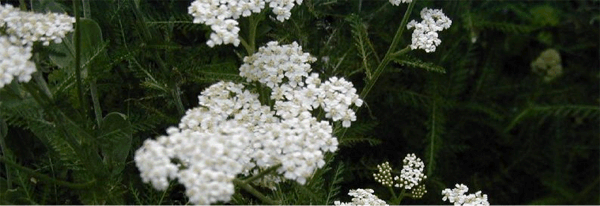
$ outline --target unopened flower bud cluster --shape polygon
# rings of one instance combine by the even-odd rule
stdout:
[[[188,110],[181,120],[178,127],[169,129],[166,136],[159,137],[155,140],[146,140],[142,148],[137,150],[135,160],[144,182],[151,183],[156,189],[165,189],[168,185],[168,181],[176,179],[186,187],[186,193],[193,204],[206,204],[229,201],[234,191],[232,181],[238,174],[251,175],[276,165],[282,165],[276,170],[283,178],[303,184],[311,177],[315,170],[324,166],[324,156],[326,152],[337,151],[338,141],[332,134],[333,128],[330,122],[313,117],[311,111],[319,105],[331,114],[338,114],[330,110],[338,109],[341,114],[351,103],[359,106],[362,102],[355,93],[351,83],[335,77],[322,84],[317,74],[307,75],[311,68],[308,63],[315,60],[308,53],[304,53],[297,44],[279,46],[277,42],[270,42],[269,46],[259,48],[259,55],[245,58],[245,64],[240,69],[241,75],[249,79],[250,74],[258,74],[256,78],[248,81],[257,80],[281,69],[281,75],[285,77],[270,85],[268,81],[258,81],[274,91],[270,98],[275,101],[274,110],[259,101],[259,95],[250,91],[241,84],[229,82],[219,82],[205,89],[199,97],[199,106]],[[275,186],[267,180],[279,182],[280,178],[273,176],[267,176],[266,181],[260,181],[260,185]],[[257,61],[266,62],[265,58],[273,60],[271,67]],[[354,121],[356,117],[348,118],[342,116],[339,121]],[[281,96],[275,95],[276,91],[282,92]],[[335,122],[337,116],[330,115]],[[317,102],[320,97],[323,103]],[[265,52],[272,52],[268,56]]]
[[[438,38],[438,32],[447,29],[451,26],[452,22],[440,9],[432,9],[424,8],[420,13],[421,18],[424,19],[420,22],[416,22],[415,20],[410,21],[407,25],[407,29],[415,28],[412,34],[412,38],[411,49],[424,49],[428,53],[435,52],[436,48],[442,41]]]
[[[30,61],[32,49],[34,42],[42,42],[46,47],[51,42],[60,43],[67,33],[73,31],[74,18],[67,15],[51,13],[43,14],[39,14],[31,12],[23,12],[9,4],[0,5],[0,88],[2,88],[16,78],[21,82],[28,82],[31,78],[31,74],[35,72],[36,68],[34,63]]]
[[[374,191],[373,189],[357,189],[355,190],[350,190],[348,194],[348,195],[353,197],[351,202],[344,202],[336,201],[335,200],[334,205],[339,206],[349,206],[368,205],[376,205],[387,206],[388,204],[384,201],[378,198],[377,196],[373,195]]]
[[[207,41],[207,45],[211,47],[223,44],[232,44],[237,47],[240,43],[239,34],[239,28],[237,19],[241,17],[247,17],[254,13],[260,13],[264,8],[267,3],[278,20],[282,22],[290,18],[291,14],[291,9],[296,5],[302,4],[302,0],[195,0],[188,9],[188,13],[194,17],[193,23],[200,23],[211,27],[213,32],[209,35],[211,39]]]
[[[392,5],[397,6],[401,4],[402,3],[410,3],[413,1],[411,0],[389,0],[389,1]]]
[[[456,184],[454,189],[447,188],[442,191],[443,198],[441,199],[444,201],[448,200],[450,203],[454,203],[455,206],[489,206],[488,198],[486,194],[482,194],[481,190],[473,194],[464,194],[468,191],[468,187],[463,184]]]
[[[392,169],[391,168],[388,161],[385,162],[379,165],[377,165],[378,171],[378,173],[374,173],[374,179],[378,182],[385,186],[390,187],[391,187],[394,185],[394,181],[391,174]]]
[[[417,199],[418,199],[422,198],[427,191],[424,184],[420,184],[420,185],[412,189],[410,194],[412,198]]]
[[[561,59],[560,55],[558,51],[554,49],[548,49],[543,51],[537,59],[531,63],[531,67],[533,72],[538,74],[542,76],[546,82],[548,82],[563,74],[562,73],[562,66]]]

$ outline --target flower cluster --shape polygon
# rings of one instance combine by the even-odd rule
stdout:
[[[31,47],[25,47],[11,43],[9,39],[4,36],[0,36],[0,88],[2,88],[6,85],[10,83],[16,76],[20,82],[28,82],[31,78],[31,74],[35,72],[36,70],[35,64],[29,60],[32,55],[31,51]]]
[[[215,45],[228,44],[239,45],[240,41],[238,34],[239,30],[237,18],[250,16],[253,13],[260,13],[267,3],[272,10],[277,16],[276,19],[282,22],[290,18],[291,14],[291,9],[296,5],[300,5],[303,0],[195,0],[188,9],[188,13],[194,17],[193,23],[199,23],[209,25],[213,31],[210,36],[211,39],[207,41],[207,46],[214,47]]]
[[[423,196],[427,191],[424,184],[422,184],[412,189],[410,194],[412,198],[417,199],[422,198]]]
[[[421,18],[424,19],[420,23],[413,20],[406,25],[408,29],[414,28],[415,29],[412,35],[412,44],[410,45],[411,49],[423,49],[429,53],[435,51],[437,46],[442,42],[438,37],[438,32],[447,29],[451,26],[452,22],[441,10],[437,9],[432,9],[424,8],[420,13]]]
[[[400,177],[397,176],[394,178],[398,183],[394,186],[399,187],[406,189],[411,189],[419,184],[423,180],[427,178],[423,173],[424,165],[423,161],[414,154],[408,154],[403,161],[403,167]]]
[[[531,67],[533,72],[538,74],[544,77],[544,81],[548,82],[563,74],[562,73],[562,68],[561,59],[560,55],[558,51],[554,49],[548,49],[543,51],[537,59],[531,63]]]
[[[33,43],[38,41],[47,46],[51,42],[60,43],[67,33],[73,31],[74,18],[67,15],[54,13],[42,14],[21,11],[9,4],[4,5],[0,5],[0,41],[0,80],[0,88],[9,83],[16,77],[20,82],[28,82],[31,78],[31,74],[36,71],[35,64],[30,61]]]
[[[52,41],[56,43],[61,43],[66,34],[73,31],[73,23],[75,23],[75,19],[67,15],[52,13],[42,14],[20,11],[11,5],[0,5],[0,27],[4,27],[6,34],[8,34],[12,43],[16,45],[27,45],[31,46],[34,42],[41,41],[46,47]]]
[[[272,90],[271,99],[275,100],[275,108],[278,115],[285,119],[295,117],[304,112],[313,110],[321,107],[325,112],[325,116],[335,121],[342,121],[343,127],[349,127],[356,118],[354,111],[350,108],[352,105],[361,106],[363,102],[356,93],[352,83],[347,81],[342,78],[332,77],[328,80],[322,83],[317,73],[308,74],[311,72],[310,62],[316,61],[316,58],[312,57],[307,53],[303,53],[301,47],[295,42],[289,45],[279,45],[278,42],[273,41],[268,43],[266,47],[259,48],[259,51],[251,56],[244,58],[244,63],[240,68],[240,76],[246,77],[248,82],[257,81],[267,86]]]
[[[450,203],[454,203],[455,206],[489,206],[488,198],[486,194],[482,194],[480,190],[474,194],[465,195],[466,192],[468,192],[468,187],[463,184],[456,184],[454,189],[444,189],[442,192],[443,197],[442,200],[444,201],[448,200]]]
[[[387,187],[395,187],[410,190],[412,198],[420,198],[427,192],[424,184],[420,184],[427,178],[423,173],[424,168],[424,164],[419,157],[418,159],[415,154],[408,154],[403,161],[403,168],[400,173],[400,176],[396,176],[392,177],[391,173],[392,169],[390,166],[389,162],[385,162],[377,166],[378,170],[378,173],[374,173],[373,175],[376,181]]]
[[[383,185],[388,187],[392,187],[393,185],[393,179],[391,173],[392,170],[389,164],[387,161],[379,165],[377,165],[378,171],[378,173],[373,173],[375,180]]]
[[[410,3],[413,1],[411,0],[389,0],[389,1],[392,5],[397,6],[401,4],[402,3]]]
[[[160,137],[155,140],[146,140],[142,148],[136,151],[135,160],[144,182],[150,182],[156,189],[165,189],[168,185],[168,181],[178,179],[186,188],[191,202],[197,204],[208,204],[220,201],[228,202],[233,192],[233,180],[238,174],[251,175],[274,166],[280,166],[275,170],[285,178],[303,184],[311,177],[315,170],[324,166],[324,156],[326,152],[337,151],[338,141],[332,134],[333,128],[329,121],[319,120],[311,115],[312,109],[320,106],[330,113],[338,107],[332,105],[349,105],[357,102],[362,103],[355,93],[351,83],[335,78],[321,84],[317,74],[307,75],[311,68],[306,62],[313,59],[308,53],[303,53],[297,44],[279,46],[276,42],[268,44],[280,49],[270,48],[271,54],[277,53],[277,57],[255,55],[245,59],[246,64],[239,69],[249,78],[253,74],[260,74],[250,81],[259,81],[274,91],[278,89],[283,93],[281,97],[272,94],[271,99],[275,100],[274,109],[259,102],[259,95],[246,89],[244,85],[230,82],[219,82],[205,89],[199,97],[199,106],[188,110],[179,123],[178,127],[167,130],[167,136]],[[272,69],[265,64],[254,63],[268,57],[274,61],[272,67],[284,68],[280,65],[290,65],[281,74],[286,77],[275,83],[257,80]],[[271,186],[282,179],[275,176],[269,176],[258,183],[262,185]],[[303,65],[304,72],[299,73],[300,78],[290,77],[298,65]],[[337,120],[354,121],[356,117],[347,119],[343,117]],[[268,51],[267,47],[261,47],[259,53]],[[322,103],[316,102],[316,97],[322,97]],[[288,78],[296,80],[293,86]],[[330,115],[335,122],[336,115]],[[333,101],[344,101],[339,104]]]
[[[334,205],[341,206],[347,206],[368,205],[383,205],[387,206],[388,204],[384,201],[378,198],[377,196],[373,195],[374,191],[375,190],[369,189],[358,189],[354,190],[350,190],[348,194],[349,195],[353,197],[351,202],[346,202],[348,203],[337,201],[334,202]]]
[[[220,128],[215,128],[211,131],[202,132],[190,130],[182,130],[172,127],[167,130],[168,136],[162,136],[155,140],[146,140],[142,148],[136,151],[135,160],[144,182],[151,182],[154,187],[160,190],[165,190],[168,186],[168,180],[178,179],[187,189],[186,193],[191,202],[198,204],[206,204],[219,201],[229,201],[230,197],[234,192],[234,187],[231,181],[243,168],[245,150],[242,144],[248,142],[245,128],[238,125],[233,121],[222,124]],[[174,165],[173,160],[179,163]]]

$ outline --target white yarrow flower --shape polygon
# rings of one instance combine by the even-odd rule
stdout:
[[[30,61],[32,49],[34,42],[42,42],[42,45],[47,46],[52,42],[60,43],[67,33],[73,31],[74,18],[67,15],[54,13],[42,14],[21,11],[9,4],[4,5],[0,5],[0,30],[4,30],[3,36],[0,36],[0,88],[2,88],[16,78],[20,82],[28,82],[31,78],[31,76],[36,70],[35,64]]]
[[[420,13],[422,20],[421,22],[417,22],[414,20],[410,21],[407,25],[407,29],[415,29],[412,35],[412,44],[410,45],[411,49],[423,49],[429,53],[435,51],[437,46],[442,42],[438,37],[438,32],[447,29],[451,26],[452,22],[441,10],[437,9],[432,9],[424,8]]]
[[[358,189],[354,190],[350,190],[348,194],[349,195],[353,197],[351,202],[346,202],[348,203],[337,201],[334,202],[334,205],[339,206],[348,206],[369,205],[376,205],[387,206],[388,204],[384,201],[378,198],[377,196],[373,195],[374,191],[373,189]]]
[[[468,187],[463,184],[456,184],[454,189],[447,188],[442,191],[443,198],[441,199],[444,201],[448,200],[450,203],[454,203],[455,206],[489,206],[488,198],[486,194],[482,194],[481,190],[473,194],[464,194],[468,191]]]
[[[339,143],[332,134],[334,129],[328,120],[319,121],[310,112],[321,106],[333,121],[342,121],[343,126],[349,127],[351,121],[356,121],[356,116],[349,106],[362,104],[352,84],[344,79],[333,77],[322,84],[317,74],[308,74],[311,70],[310,63],[317,60],[309,54],[302,52],[302,48],[295,42],[288,45],[280,45],[276,42],[270,42],[265,46],[259,48],[258,52],[244,59],[244,63],[240,68],[240,76],[247,78],[249,82],[256,81],[272,89],[271,99],[275,100],[273,108],[261,104],[258,94],[250,92],[244,85],[230,82],[219,82],[205,89],[199,96],[199,106],[188,110],[181,120],[178,128],[171,128],[166,131],[168,135],[151,140],[136,152],[136,164],[141,171],[143,182],[152,183],[156,189],[166,189],[169,180],[177,180],[186,187],[186,194],[194,204],[209,204],[221,201],[226,203],[234,193],[232,180],[239,174],[252,175],[276,165],[282,165],[275,170],[280,176],[269,175],[254,183],[271,188],[284,179],[292,180],[304,185],[316,170],[323,167],[326,152],[336,152]],[[215,37],[215,41],[225,41]],[[180,162],[176,166],[171,162]]]
[[[413,1],[411,0],[389,0],[389,1],[392,5],[397,6],[401,4],[402,3],[410,3]]]
[[[206,43],[210,47],[223,44],[232,44],[237,47],[240,44],[238,23],[237,18],[250,16],[253,13],[260,13],[264,8],[267,3],[275,15],[277,20],[283,22],[291,17],[291,10],[295,5],[299,5],[303,2],[300,0],[292,1],[294,0],[194,0],[188,8],[188,13],[194,17],[193,23],[200,24],[204,24],[211,27],[212,31],[210,38]]]

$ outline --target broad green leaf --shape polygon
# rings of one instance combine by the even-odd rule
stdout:
[[[125,162],[131,148],[132,136],[133,129],[132,131],[131,123],[127,120],[126,115],[116,112],[112,112],[105,116],[100,127],[101,134],[98,139],[104,143],[101,149],[104,156],[104,161],[111,171],[113,175],[118,175],[123,169],[125,165]]]

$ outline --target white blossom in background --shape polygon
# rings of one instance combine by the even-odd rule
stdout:
[[[237,20],[241,17],[247,17],[254,13],[259,13],[268,5],[276,16],[276,19],[282,22],[290,18],[291,14],[291,9],[296,5],[302,4],[302,0],[195,0],[188,9],[188,13],[194,17],[193,23],[204,24],[211,27],[213,32],[210,35],[210,40],[207,41],[207,45],[211,47],[223,44],[232,44],[237,47],[240,42],[238,33],[239,29]]]
[[[543,77],[545,82],[549,82],[562,74],[563,69],[562,66],[560,54],[557,50],[553,49],[548,49],[543,51],[537,59],[531,63],[531,67],[533,72]]]
[[[437,46],[442,42],[438,37],[438,32],[447,29],[451,26],[452,22],[440,9],[432,9],[424,8],[420,13],[421,18],[424,19],[420,22],[416,22],[415,20],[410,21],[407,25],[407,29],[415,29],[412,34],[412,44],[410,45],[411,49],[423,49],[429,53],[435,51]]]
[[[351,202],[344,202],[336,201],[335,200],[334,205],[339,206],[349,206],[368,205],[376,205],[387,206],[388,204],[384,201],[378,198],[377,196],[373,195],[374,191],[373,189],[357,189],[355,190],[350,190],[348,194],[348,195],[353,197]]]
[[[36,68],[34,63],[30,61],[32,49],[34,42],[41,42],[45,47],[51,42],[60,43],[67,33],[73,31],[74,18],[67,15],[53,13],[41,14],[30,12],[23,12],[9,4],[4,5],[0,5],[0,36],[0,88],[10,83],[14,78],[21,82],[28,82],[31,78],[31,74],[35,72]]]
[[[328,120],[319,120],[312,116],[311,111],[321,106],[326,113],[325,116],[335,121],[341,121],[343,126],[350,127],[350,122],[356,120],[355,114],[349,107],[353,105],[360,106],[362,103],[351,83],[340,78],[333,77],[322,83],[317,74],[308,74],[311,70],[309,63],[316,60],[307,53],[303,53],[297,43],[279,46],[277,42],[271,42],[265,47],[259,48],[259,52],[244,59],[245,64],[240,67],[240,75],[247,78],[249,82],[256,81],[272,89],[271,99],[276,100],[272,108],[260,103],[258,94],[250,92],[244,85],[230,82],[219,82],[205,89],[199,96],[199,106],[188,110],[181,120],[177,128],[169,128],[166,135],[153,140],[147,140],[142,147],[136,151],[135,161],[145,183],[150,183],[156,188],[162,190],[168,187],[169,180],[177,180],[186,187],[186,194],[194,204],[207,204],[229,201],[234,191],[232,180],[238,175],[252,175],[276,165],[282,165],[275,171],[282,176],[267,176],[256,183],[273,189],[275,184],[285,179],[295,181],[300,184],[305,184],[315,171],[325,165],[324,157],[327,152],[336,152],[339,143],[333,135],[333,127]]]
[[[443,198],[441,199],[444,201],[448,200],[450,203],[454,203],[455,206],[489,206],[488,198],[486,194],[482,194],[481,190],[473,194],[464,194],[468,191],[468,187],[463,184],[456,184],[454,189],[447,188],[442,191]]]
[[[401,4],[402,3],[410,3],[413,1],[411,0],[389,0],[389,1],[392,5],[397,6]]]

